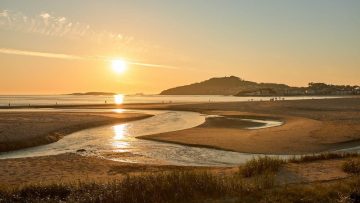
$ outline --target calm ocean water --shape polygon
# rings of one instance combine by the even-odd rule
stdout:
[[[219,102],[242,101],[247,101],[251,100],[256,101],[264,100],[269,100],[274,97],[243,97],[225,96],[203,95],[196,96],[190,95],[189,96],[183,95],[179,96],[157,95],[132,95],[100,96],[94,96],[56,95],[2,95],[0,98],[0,106],[9,106],[7,105],[16,106],[39,105],[54,105],[56,104],[61,105],[84,104],[104,104],[105,102],[109,104],[120,103],[167,103],[196,102]],[[280,97],[286,100],[318,99],[321,98],[323,99],[328,98],[337,98],[333,96],[320,97],[318,96],[300,96],[298,97]]]

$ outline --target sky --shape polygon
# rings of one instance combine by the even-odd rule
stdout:
[[[360,85],[360,0],[224,0],[142,0],[100,0],[0,0],[0,94],[52,94],[93,91],[103,91],[129,94],[134,93],[158,93],[162,90],[172,87],[201,81],[213,77],[221,77],[234,75],[249,81],[283,83],[294,86],[306,86],[309,82]],[[114,59],[124,59],[127,64],[127,70],[120,74],[114,71],[111,64]]]

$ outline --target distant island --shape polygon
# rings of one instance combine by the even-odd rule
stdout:
[[[176,87],[165,90],[160,93],[162,95],[223,95],[246,96],[290,96],[313,95],[360,95],[360,86],[340,85],[334,85],[322,83],[309,83],[307,87],[292,87],[285,84],[269,83],[258,83],[250,81],[247,81],[235,76],[231,76],[227,77],[212,78],[201,82],[183,86]]]
[[[106,92],[86,92],[84,93],[72,93],[67,95],[71,95],[80,96],[87,95],[100,96],[104,96],[111,95],[109,96],[116,95],[116,93]]]

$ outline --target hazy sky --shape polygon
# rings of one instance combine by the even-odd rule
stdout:
[[[210,77],[235,75],[245,79],[260,82],[275,82],[298,86],[303,86],[312,81],[340,84],[360,84],[360,0],[354,0],[182,0],[174,1],[156,0],[130,1],[112,0],[0,0],[0,94],[40,94],[63,93],[83,91],[109,91],[123,93],[157,93],[166,88],[204,80]],[[128,70],[122,74],[115,74],[111,67],[112,58],[122,58],[129,61]]]

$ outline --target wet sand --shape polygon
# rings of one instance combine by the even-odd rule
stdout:
[[[242,129],[247,123],[227,122],[221,119],[210,119],[204,124],[196,128],[157,135],[146,136],[156,140],[200,145],[210,147],[216,147],[236,151],[260,153],[307,153],[355,145],[360,138],[360,98],[346,99],[316,100],[265,102],[247,102],[192,104],[167,104],[123,105],[115,107],[123,107],[149,109],[162,109],[195,111],[209,114],[222,115],[229,117],[268,119],[282,120],[286,123],[281,126],[267,129],[253,130]],[[6,187],[41,182],[75,182],[79,180],[86,181],[107,181],[121,178],[128,174],[143,174],[177,170],[200,169],[208,169],[220,175],[237,172],[238,167],[230,168],[210,168],[136,164],[116,162],[94,157],[86,157],[75,154],[62,154],[62,155],[15,159],[0,160],[0,186]],[[283,167],[277,176],[278,180],[288,183],[323,181],[346,178],[350,176],[340,169],[344,160],[327,160],[307,163],[290,163]],[[11,125],[28,121],[28,127],[19,132],[18,139],[29,135],[19,135],[25,132],[36,132],[31,136],[41,135],[39,124],[46,126],[51,122],[46,120],[53,117],[41,112],[44,122],[32,121],[32,116],[39,117],[39,115],[32,115],[24,116],[23,112],[19,116],[9,115],[4,117],[2,112],[1,117],[6,118]],[[70,117],[77,118],[73,121],[77,121],[83,116],[75,117],[71,114],[63,114],[60,118],[67,118],[58,129],[63,129],[71,123]],[[117,123],[121,119],[139,119],[146,115],[132,115],[117,114],[125,117],[115,119]],[[101,108],[114,108],[113,104]],[[59,127],[59,120],[55,119],[56,126]],[[117,156],[129,156],[129,154],[117,154]],[[92,118],[89,114],[83,117]],[[1,126],[7,130],[12,128]],[[7,122],[1,122],[3,126]],[[96,112],[95,117],[99,117]]]
[[[150,115],[130,113],[123,113],[119,114],[115,113],[75,113],[53,112],[1,112],[0,117],[0,152],[36,146],[46,144],[57,141],[67,134],[84,129],[110,124],[124,122],[141,119],[149,117]]]
[[[349,147],[360,145],[360,97],[356,98],[350,98],[315,100],[279,101],[271,102],[267,101],[261,102],[240,102],[173,105],[165,107],[174,110],[182,110],[195,111],[207,114],[230,116],[249,117],[261,119],[268,117],[278,119],[284,121],[284,125],[276,127],[264,129],[252,130],[233,128],[231,123],[223,122],[221,126],[208,121],[203,125],[195,128],[179,131],[146,136],[142,138],[147,139],[189,145],[209,147],[248,153],[281,154],[296,154],[313,153],[339,149]]]
[[[186,145],[201,146],[248,153],[281,154],[299,154],[320,152],[356,146],[360,145],[360,97],[349,98],[283,101],[241,102],[198,103],[170,104],[139,104],[67,106],[67,108],[116,108],[162,110],[169,110],[192,111],[213,115],[221,115],[229,117],[249,118],[258,119],[272,119],[284,121],[284,125],[276,127],[264,129],[250,130],[244,129],[244,125],[251,124],[243,122],[240,123],[222,119],[218,120],[209,120],[203,125],[190,129],[179,131],[146,136],[141,138],[165,142],[178,143]],[[58,139],[65,133],[60,133],[60,136],[54,135],[53,131],[47,131],[45,137],[42,128],[43,122],[34,121],[30,118],[27,119],[30,123],[27,128],[21,127],[22,131],[11,127],[7,126],[4,127],[4,122],[1,122],[0,133],[0,143],[9,138],[14,139],[21,142],[23,138],[27,137],[29,131],[47,138],[46,141],[37,142],[36,144],[41,144],[50,142]],[[61,131],[68,128],[67,126],[75,124],[79,118],[71,120],[72,115],[64,118],[67,121],[63,123],[56,122],[56,130]],[[24,119],[21,118],[22,112],[19,118],[8,116],[14,120],[7,122],[14,126],[20,126]],[[78,128],[73,128],[72,132],[80,129]],[[41,117],[46,120],[49,116]],[[0,119],[5,114],[1,113]],[[89,125],[83,125],[83,127],[89,127]],[[60,115],[60,112],[53,115]],[[14,129],[18,134],[13,132]]]

